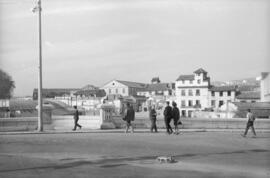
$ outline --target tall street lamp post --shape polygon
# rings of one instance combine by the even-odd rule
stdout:
[[[32,12],[38,12],[38,20],[39,38],[39,63],[38,70],[39,68],[38,90],[38,131],[41,132],[43,131],[43,117],[42,112],[43,114],[42,90],[42,44],[41,21],[41,10],[42,12],[41,4],[41,0],[38,0],[37,5],[32,10]]]

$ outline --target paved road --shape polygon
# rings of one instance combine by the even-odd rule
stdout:
[[[41,178],[68,177],[108,177],[112,178],[125,177],[198,177],[262,177],[270,177],[270,133],[260,133],[256,139],[250,137],[246,138],[242,138],[239,133],[221,132],[187,132],[180,135],[166,135],[162,133],[155,134],[145,133],[123,134],[125,133],[77,133],[55,134],[33,134],[11,135],[0,135],[0,177],[9,178],[23,177],[28,178],[37,177]],[[170,155],[174,156],[177,162],[170,164],[161,164],[156,161],[156,157],[161,155]]]

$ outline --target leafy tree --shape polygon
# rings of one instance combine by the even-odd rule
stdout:
[[[12,79],[10,75],[9,75],[1,69],[0,70],[0,99],[4,99],[11,98],[13,91],[13,90],[15,87],[15,83]]]

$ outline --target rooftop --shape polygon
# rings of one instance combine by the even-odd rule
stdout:
[[[195,71],[193,72],[197,74],[203,73],[207,73],[204,69],[200,68]]]
[[[155,84],[148,84],[146,88],[142,90],[145,91],[166,91],[170,89],[169,84],[170,83],[159,83]]]
[[[224,86],[212,86],[210,87],[210,91],[218,91],[216,92],[223,91],[236,91],[236,89],[237,87],[233,85],[226,85]]]
[[[145,88],[146,86],[146,84],[135,82],[128,81],[116,80],[116,81],[121,83],[127,86],[135,88]]]
[[[238,99],[260,99],[260,92],[254,91],[249,91],[245,92],[242,92],[238,95],[235,97]]]
[[[177,81],[184,80],[194,80],[194,75],[193,74],[191,75],[180,75],[177,80]]]
[[[246,110],[249,109],[269,109],[270,111],[270,102],[257,102],[253,103],[245,102],[247,103],[239,102],[233,102],[233,104],[235,104],[238,108],[239,109],[241,110],[246,109]]]

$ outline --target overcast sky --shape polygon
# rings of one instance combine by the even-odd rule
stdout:
[[[43,87],[48,88],[63,88],[67,87],[78,88],[88,84],[100,86],[113,79],[117,79],[140,82],[150,82],[151,78],[157,76],[164,82],[173,82],[182,74],[189,74],[201,67],[208,71],[212,80],[224,81],[249,77],[258,77],[261,71],[270,71],[270,0],[264,0],[42,0],[43,10]],[[16,84],[15,95],[31,95],[33,88],[38,87],[38,19],[37,14],[33,14],[30,10],[35,4],[35,0],[0,0],[0,67],[11,75]]]

